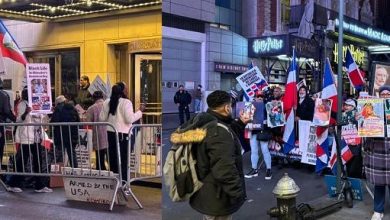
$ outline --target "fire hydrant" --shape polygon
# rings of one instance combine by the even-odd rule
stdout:
[[[273,191],[277,199],[277,207],[274,207],[267,211],[267,214],[272,217],[276,217],[280,220],[296,220],[296,197],[300,189],[296,184],[293,179],[289,177],[287,173],[285,174],[278,182]]]

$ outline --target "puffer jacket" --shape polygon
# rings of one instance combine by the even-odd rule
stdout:
[[[25,144],[31,144],[38,143],[43,139],[44,135],[43,133],[37,133],[41,126],[30,126],[27,125],[23,126],[17,126],[15,134],[15,141],[16,143]],[[23,121],[22,116],[23,115],[28,105],[27,101],[23,101],[19,103],[17,107],[20,111],[17,118],[16,122],[29,124],[27,123],[42,123],[43,118],[44,116],[39,114],[37,115],[31,115],[29,112],[25,117]]]
[[[220,216],[229,215],[237,211],[244,203],[246,196],[245,184],[243,170],[241,151],[241,144],[236,134],[243,131],[245,126],[241,121],[237,121],[227,117],[222,116],[210,110],[199,114],[181,126],[180,131],[182,132],[195,130],[197,128],[206,127],[206,136],[201,143],[193,145],[193,153],[197,161],[196,167],[198,176],[203,185],[190,199],[190,204],[192,208],[203,214],[215,216]],[[217,125],[217,122],[225,125],[229,130]]]

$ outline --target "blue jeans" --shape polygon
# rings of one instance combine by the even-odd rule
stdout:
[[[195,108],[195,112],[201,112],[201,99],[194,99]]]
[[[268,146],[268,141],[258,141],[257,138],[257,134],[252,134],[250,139],[251,153],[251,160],[252,168],[257,170],[259,158],[259,142],[260,142],[261,149],[266,167],[266,169],[271,169],[271,157]]]
[[[380,213],[384,213],[384,206],[385,200],[386,194],[385,196],[386,191],[386,187],[385,185],[381,186],[375,185],[374,196],[374,211]],[[388,186],[389,190],[390,192],[390,186]]]

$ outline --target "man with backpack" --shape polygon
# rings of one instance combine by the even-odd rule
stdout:
[[[171,151],[177,152],[174,148],[184,142],[191,143],[192,153],[188,156],[182,158],[180,163],[170,163],[178,166],[182,166],[183,160],[187,157],[190,162],[192,157],[196,160],[195,167],[197,179],[202,182],[202,186],[198,189],[192,185],[191,174],[187,174],[184,178],[175,172],[175,188],[172,190],[177,190],[179,195],[192,190],[190,200],[191,207],[204,215],[202,219],[209,220],[227,220],[232,219],[232,214],[238,210],[244,203],[246,195],[241,152],[241,145],[237,134],[243,131],[248,120],[242,113],[239,121],[232,118],[231,96],[225,91],[218,90],[211,93],[207,98],[207,102],[209,109],[205,113],[200,113],[180,127],[171,137],[172,146]],[[167,160],[164,169],[165,178],[170,178],[166,175],[167,162],[172,154],[167,156]],[[174,154],[173,159],[177,158],[178,154]]]

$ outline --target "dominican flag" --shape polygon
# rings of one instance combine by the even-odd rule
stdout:
[[[343,165],[345,165],[353,156],[353,155],[347,144],[343,138],[341,140],[341,157]],[[332,171],[335,175],[337,171],[337,170],[335,165],[337,161],[337,155],[336,142],[334,138],[333,140],[332,149],[330,158],[328,166]]]
[[[346,67],[348,72],[348,76],[351,83],[354,87],[355,89],[359,91],[363,88],[364,84],[364,80],[362,74],[359,69],[359,68],[353,58],[351,53],[349,49],[347,49],[346,56],[345,61],[346,59]]]
[[[4,73],[0,76],[3,80],[6,79],[11,79],[13,86],[12,90],[20,90],[24,87],[26,82],[25,67],[27,63],[26,58],[9,32],[1,20],[0,21],[0,58],[4,64]]]
[[[297,105],[297,89],[296,85],[297,83],[296,79],[296,75],[298,71],[298,67],[296,62],[295,49],[293,49],[293,57],[291,65],[289,69],[288,77],[286,86],[285,95],[283,98],[283,104],[285,113],[287,118],[283,136],[283,140],[285,143],[283,148],[285,154],[289,153],[293,149],[295,148],[295,126],[294,128],[295,123],[294,118],[295,118],[294,109]]]
[[[337,118],[337,91],[333,76],[333,72],[332,72],[329,59],[326,60],[325,66],[325,70],[323,78],[323,89],[321,95],[321,99],[331,99],[332,102],[330,125],[336,124]],[[317,158],[316,165],[316,172],[320,172],[328,166],[329,152],[328,129],[328,127],[318,127],[316,132],[317,136],[317,143],[316,154]]]

